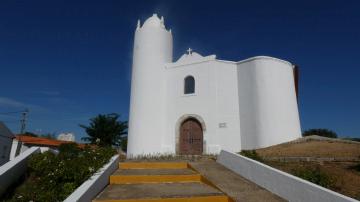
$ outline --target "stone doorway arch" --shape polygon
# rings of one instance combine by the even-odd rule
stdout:
[[[200,155],[204,152],[205,144],[204,138],[206,129],[205,124],[203,120],[200,116],[196,115],[183,115],[178,121],[176,125],[176,152],[177,154],[186,155]]]

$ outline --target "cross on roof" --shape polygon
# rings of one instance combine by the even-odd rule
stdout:
[[[190,55],[191,55],[193,50],[190,48],[187,50],[189,56]]]

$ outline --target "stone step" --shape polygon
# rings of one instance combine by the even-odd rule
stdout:
[[[110,184],[119,184],[140,183],[155,183],[178,182],[200,182],[202,178],[201,175],[190,169],[184,169],[121,169],[117,170],[114,174],[110,176]]]
[[[186,162],[123,162],[119,164],[119,168],[122,169],[183,169],[188,168],[188,163]]]
[[[110,184],[126,184],[147,183],[161,183],[180,182],[184,183],[187,182],[201,182],[202,178],[201,175],[197,174],[194,174],[190,175],[114,175],[110,176]]]
[[[200,201],[209,202],[231,202],[232,200],[220,191],[212,187],[202,183],[196,182],[189,183],[172,183],[142,184],[110,184],[92,201],[96,202],[146,202],[144,201],[153,202],[202,202]]]
[[[113,175],[187,175],[198,174],[194,170],[186,168],[184,169],[119,169],[114,172]]]

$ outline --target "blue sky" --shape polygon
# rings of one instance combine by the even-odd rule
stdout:
[[[287,60],[300,66],[300,101],[299,105],[302,129],[315,128],[329,128],[344,136],[360,137],[360,81],[359,77],[360,39],[360,1],[280,1],[127,1],[107,0],[101,1],[49,0],[1,0],[0,8],[0,113],[16,111],[29,108],[28,131],[44,133],[75,132],[78,141],[86,133],[78,125],[88,123],[88,119],[100,113],[119,113],[125,121],[128,117],[133,35],[137,20],[143,21],[154,13],[164,16],[167,27],[172,29],[174,40],[174,60],[178,58],[190,47],[203,55],[216,54],[219,59],[238,61],[255,55],[267,55]],[[19,132],[19,125],[20,114],[7,114],[0,117],[11,129],[15,133]]]

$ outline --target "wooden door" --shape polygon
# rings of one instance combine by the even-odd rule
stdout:
[[[181,155],[201,155],[203,151],[203,133],[202,128],[200,124],[197,120],[193,119],[186,119],[182,124],[180,130],[180,150],[179,150]]]

